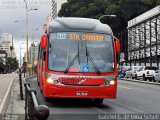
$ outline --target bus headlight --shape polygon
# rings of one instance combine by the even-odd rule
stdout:
[[[47,77],[47,83],[51,84],[55,84],[55,85],[59,83],[60,82],[56,79],[53,79],[49,77],[48,79]]]
[[[111,81],[106,81],[105,84],[105,86],[110,86],[115,84],[115,81],[113,80],[109,80]]]
[[[110,82],[110,85],[114,85],[115,83],[114,79],[113,81],[112,79]]]
[[[54,83],[52,78],[47,78],[47,83],[51,84],[55,84]]]

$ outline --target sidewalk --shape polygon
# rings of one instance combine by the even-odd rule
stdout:
[[[8,106],[6,114],[9,115],[14,115],[15,119],[16,120],[25,120],[25,100],[21,100],[20,95],[20,90],[19,79],[19,75],[17,75],[17,77],[15,79],[11,89],[11,93]],[[25,79],[23,75],[22,76],[23,92],[23,98],[25,99],[24,83]],[[36,76],[34,75],[33,75],[28,78],[32,78]]]
[[[5,113],[5,112],[7,108],[8,101],[10,96],[10,91],[12,86],[14,82],[14,80],[17,75],[18,74],[0,74],[0,115],[1,113]]]
[[[20,97],[20,89],[19,80],[19,76],[16,77],[11,89],[11,93],[9,102],[6,114],[9,115],[15,115],[19,118],[15,120],[24,120],[25,118],[25,108],[24,110],[25,106],[25,100],[21,100]],[[23,86],[23,96],[25,99],[24,84],[24,79],[22,76]]]

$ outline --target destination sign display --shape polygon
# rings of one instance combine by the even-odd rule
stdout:
[[[101,34],[91,34],[85,33],[87,34],[83,33],[57,33],[57,39],[61,39],[74,40],[79,40],[90,41],[103,42],[105,39],[105,35]]]

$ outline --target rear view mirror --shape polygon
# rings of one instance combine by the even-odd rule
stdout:
[[[119,40],[115,37],[114,36],[114,41],[116,54],[117,62],[121,61],[120,60],[120,44]]]
[[[120,53],[120,41],[116,38],[114,38],[115,45],[115,49],[117,53]]]
[[[47,47],[47,42],[48,38],[45,34],[43,37],[42,35],[41,42],[41,48],[44,49]]]

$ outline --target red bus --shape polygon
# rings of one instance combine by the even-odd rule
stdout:
[[[44,36],[42,36],[41,41],[39,47],[37,70],[37,80],[43,95],[46,101],[53,98],[90,98],[94,99],[95,103],[100,104],[102,103],[104,98],[112,99],[116,99],[117,85],[117,64],[118,56],[120,51],[120,47],[119,40],[114,37],[111,29],[107,24],[103,24],[99,21],[94,19],[82,18],[57,18],[47,25]]]

